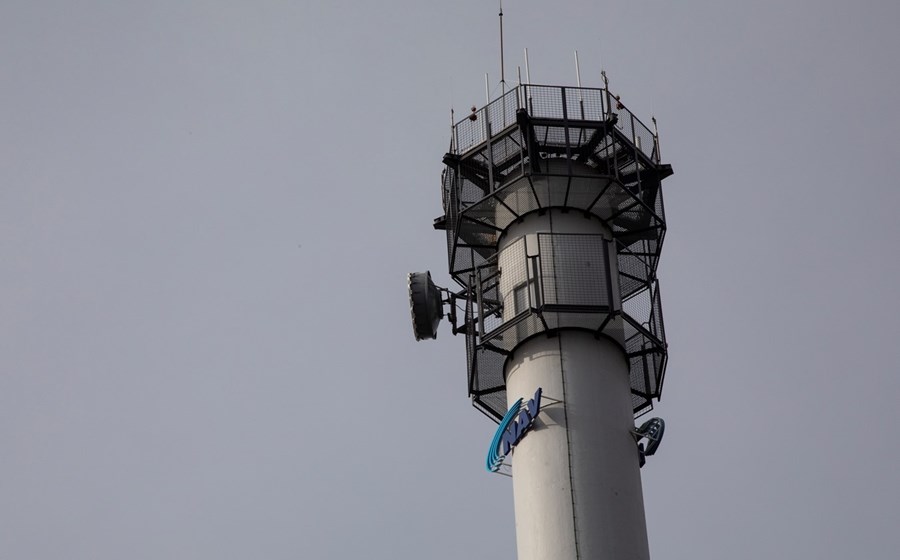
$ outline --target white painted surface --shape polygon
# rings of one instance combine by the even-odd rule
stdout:
[[[569,331],[552,338],[541,336],[531,339],[518,349],[509,369],[507,387],[510,400],[532,394],[537,387],[543,387],[544,405],[533,428],[514,449],[512,458],[518,556],[519,560],[598,559],[606,558],[644,560],[649,558],[638,457],[630,431],[633,425],[629,394],[628,369],[621,349],[610,339],[595,339],[588,333]]]
[[[621,560],[648,560],[649,554],[637,449],[630,433],[633,426],[628,365],[622,348],[613,340],[583,331],[561,331],[558,336],[539,335],[519,345],[506,365],[508,404],[522,397],[530,397],[538,387],[543,387],[544,405],[532,431],[523,438],[512,454],[518,560],[602,559]],[[542,215],[533,214],[509,229],[501,244],[500,267],[511,261],[517,238],[539,232],[568,233],[609,233],[600,220],[584,218],[583,213],[552,211]],[[501,292],[507,294],[524,280],[508,268],[501,272]],[[565,270],[555,270],[558,277]]]

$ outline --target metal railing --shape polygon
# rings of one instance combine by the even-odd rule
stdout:
[[[658,136],[622,104],[620,100],[605,88],[586,88],[521,84],[454,124],[452,132],[451,153],[462,154],[476,146],[503,133],[507,128],[516,124],[516,111],[525,107],[532,118],[566,121],[603,122],[616,117],[616,127],[629,142],[653,163],[659,163]]]

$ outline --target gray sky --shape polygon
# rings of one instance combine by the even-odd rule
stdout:
[[[473,0],[450,2],[44,2],[5,0],[0,15],[0,559],[172,559],[515,558],[511,485],[481,466],[495,426],[468,405],[463,342],[444,326],[436,343],[413,342],[404,279],[406,271],[430,269],[438,282],[447,285],[445,239],[429,225],[441,213],[439,185],[451,100],[461,112],[484,101],[483,73],[499,76],[496,6]],[[642,472],[653,559],[892,558],[900,547],[898,368],[900,193],[899,6],[896,2],[707,1],[547,2],[511,0],[505,3],[507,72],[512,77],[528,46],[534,83],[575,84],[572,49],[579,49],[584,85],[599,86],[601,61],[615,91],[643,119],[658,115],[663,157],[677,172],[664,183],[669,230],[659,271],[671,354],[663,402],[655,410],[668,421],[667,439]]]

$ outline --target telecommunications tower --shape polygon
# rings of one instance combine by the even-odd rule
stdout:
[[[446,231],[450,275],[459,289],[438,288],[427,273],[411,273],[408,280],[415,339],[435,338],[439,321],[447,314],[454,333],[465,336],[469,394],[475,407],[500,424],[488,451],[487,470],[512,475],[519,560],[647,560],[649,556],[640,469],[661,441],[664,425],[658,417],[635,426],[634,419],[649,412],[661,393],[667,354],[656,269],[666,228],[660,182],[673,173],[670,165],[661,163],[658,136],[640,121],[610,91],[604,74],[604,88],[564,87],[521,83],[453,125],[441,186],[444,215],[434,220],[434,228]]]

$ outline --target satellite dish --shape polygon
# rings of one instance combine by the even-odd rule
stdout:
[[[663,419],[658,417],[650,419],[646,422],[638,429],[638,433],[644,438],[648,439],[646,451],[646,455],[650,456],[654,454],[662,441],[665,429],[665,423]]]
[[[408,274],[408,287],[410,303],[410,307],[414,336],[417,341],[436,338],[438,325],[443,316],[441,291],[432,281],[429,271],[424,272],[414,272]]]
[[[639,466],[643,467],[646,461],[646,457],[651,456],[656,452],[662,440],[665,429],[665,423],[663,419],[657,417],[649,420],[633,431],[637,443],[639,454]],[[639,441],[646,438],[647,442],[646,449],[644,444]]]

